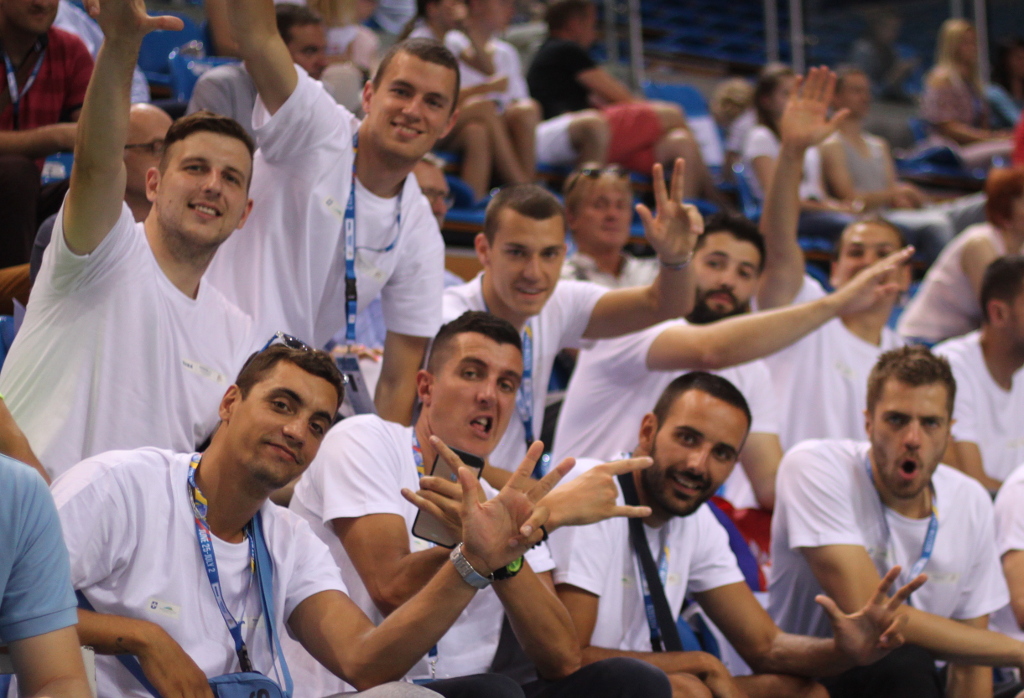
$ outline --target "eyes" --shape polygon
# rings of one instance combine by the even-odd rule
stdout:
[[[293,416],[296,412],[296,407],[294,403],[287,398],[281,397],[273,397],[268,400],[272,410],[276,413],[287,416]],[[318,439],[322,438],[326,433],[330,425],[316,415],[309,420],[309,431]]]
[[[913,417],[909,415],[898,413],[886,413],[883,418],[885,423],[894,429],[901,429],[909,425]],[[938,417],[930,416],[919,417],[919,422],[924,429],[929,430],[939,429],[943,424],[943,420]]]
[[[481,381],[487,379],[487,371],[480,367],[470,365],[463,367],[459,373],[460,377],[468,381]],[[496,384],[499,391],[506,394],[515,394],[518,389],[518,381],[511,377],[502,375],[497,380]]]
[[[700,448],[705,442],[705,435],[695,430],[683,428],[677,434],[677,440],[682,446],[692,449]],[[737,452],[729,445],[722,443],[718,443],[711,448],[710,454],[714,459],[724,463],[732,463],[737,457]]]
[[[525,248],[517,247],[511,247],[504,250],[505,254],[513,259],[522,260],[527,260],[533,253]],[[540,259],[547,261],[559,260],[562,254],[562,249],[558,247],[553,247],[544,249],[539,252]]]
[[[710,269],[717,271],[725,271],[728,267],[728,261],[718,256],[709,256],[705,262],[705,266]],[[736,273],[742,280],[752,280],[757,277],[753,269],[748,264],[743,264],[737,267]]]
[[[193,162],[182,165],[182,170],[192,175],[201,176],[205,175],[209,172],[211,168],[209,164],[201,162]],[[242,187],[244,183],[241,175],[236,172],[232,169],[222,169],[219,175],[228,183],[236,187]]]
[[[438,111],[448,109],[448,102],[440,95],[431,92],[426,94],[423,101],[431,108]],[[396,84],[389,87],[389,93],[393,96],[405,100],[413,98],[416,93],[414,89],[408,86],[400,84]]]

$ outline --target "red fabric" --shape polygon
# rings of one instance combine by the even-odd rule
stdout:
[[[655,162],[654,147],[663,135],[661,123],[655,110],[647,102],[629,102],[607,106],[602,112],[610,128],[610,140],[608,156],[609,162],[618,164],[631,171],[649,175]]]
[[[736,526],[747,543],[760,569],[761,590],[768,590],[767,579],[771,564],[770,555],[771,522],[772,512],[757,508],[737,509],[728,501],[715,495],[712,500],[728,517]]]
[[[1013,141],[1012,164],[1015,166],[1024,166],[1024,112],[1023,112],[1014,133]]]
[[[45,56],[34,84],[22,98],[19,107],[18,130],[25,130],[71,120],[71,113],[82,106],[93,67],[93,60],[83,41],[74,35],[52,27],[47,34],[48,41]],[[14,117],[5,70],[4,80],[0,86],[0,103],[5,106],[0,114],[0,130],[14,130]],[[35,65],[39,55],[35,54],[29,57],[27,65],[18,71],[18,85],[21,90]]]

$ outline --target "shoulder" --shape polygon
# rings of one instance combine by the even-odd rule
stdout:
[[[777,136],[766,126],[759,124],[750,131],[747,137],[744,149],[746,154],[751,158],[766,155],[775,157],[779,146],[779,142]]]
[[[838,475],[863,456],[865,443],[843,439],[809,439],[799,443],[784,454],[779,466],[779,476],[810,478],[819,481],[838,479]]]
[[[925,84],[926,88],[940,89],[953,87],[955,82],[953,73],[948,67],[939,65],[935,67],[925,75]]]
[[[945,357],[952,367],[957,367],[972,359],[976,353],[980,352],[980,331],[976,330],[963,336],[953,338],[942,342],[934,346],[932,350],[934,354]]]
[[[481,284],[482,274],[463,284],[448,287],[444,289],[442,300],[443,304],[443,318],[445,322],[457,319],[463,312],[471,310],[483,310],[483,300]]]
[[[975,515],[979,513],[984,516],[990,516],[993,509],[993,502],[990,494],[978,481],[959,470],[944,464],[939,464],[932,478],[938,501],[940,515],[947,511],[954,512],[958,515]],[[954,503],[951,506],[945,502]]]
[[[178,454],[168,450],[148,447],[130,450],[108,451],[89,458],[73,466],[53,482],[51,490],[58,507],[87,491],[120,491],[128,495],[153,491],[155,484],[167,480],[169,471],[174,464],[187,464],[191,454]]]
[[[51,27],[47,33],[47,51],[52,51],[55,56],[64,57],[76,57],[82,54],[89,55],[90,65],[91,63],[91,56],[86,45],[82,39],[73,33],[56,27]]]
[[[610,290],[593,282],[569,279],[559,281],[545,309],[553,303],[557,305],[572,306],[581,302],[585,303],[594,302]]]
[[[12,515],[19,516],[29,514],[35,510],[39,501],[49,497],[47,485],[43,479],[35,469],[6,455],[0,454],[0,520]]]
[[[401,441],[405,432],[408,428],[396,423],[388,421],[374,414],[365,414],[346,418],[331,428],[325,437],[323,447],[341,442],[377,443],[381,444]]]

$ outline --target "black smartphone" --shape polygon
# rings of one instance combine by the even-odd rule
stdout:
[[[451,536],[445,525],[434,516],[421,510],[417,514],[411,532],[417,537],[447,548],[452,548],[460,541]],[[462,461],[465,466],[471,468],[475,473],[478,480],[481,476],[484,463],[483,458],[453,448],[452,450]],[[453,482],[457,482],[457,476],[445,460],[439,455],[435,458],[431,475],[435,477],[445,478]]]

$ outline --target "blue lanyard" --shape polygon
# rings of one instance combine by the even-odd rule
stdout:
[[[228,609],[224,599],[212,542],[212,537],[206,520],[207,512],[207,501],[195,483],[195,474],[201,458],[201,454],[193,454],[187,479],[190,495],[190,499],[195,519],[196,534],[208,578],[217,604],[235,644],[236,651],[242,672],[252,672],[253,668],[242,634],[242,622],[237,621]],[[254,535],[251,521],[245,530],[250,552],[250,569],[254,575],[256,557]]]
[[[355,220],[356,214],[356,158],[358,151],[358,129],[352,138],[353,159],[350,191],[344,211],[343,228],[345,263],[345,303],[346,325],[346,341],[353,344],[356,340],[356,318],[358,306],[358,296],[355,264],[356,244]],[[402,190],[398,194],[396,222],[398,233],[394,241],[378,252],[388,252],[395,248],[401,233],[401,204]]]
[[[422,477],[426,475],[422,451],[414,425],[412,429],[412,452],[418,475]],[[415,681],[414,683],[421,684],[428,683],[436,679],[436,666],[438,659],[438,651],[436,643],[428,652],[428,656],[430,660],[430,678]],[[433,543],[429,545],[433,548]]]
[[[929,481],[929,487],[932,494],[932,502],[930,518],[920,557],[910,568],[909,579],[915,579],[924,569],[933,553],[939,523],[936,494],[933,484]],[[882,520],[886,534],[886,549],[888,550],[891,539],[891,534],[886,517],[887,508],[879,495],[882,508]],[[869,456],[865,456],[865,465],[869,481],[874,488],[874,480]]]
[[[20,102],[25,95],[33,85],[44,61],[46,49],[37,42],[34,48],[39,48],[40,54],[34,67],[29,77],[21,91],[19,92],[17,85],[16,71],[8,55],[4,51],[4,58],[9,92],[12,105],[13,123],[14,130],[18,129]]]
[[[533,388],[532,383],[533,355],[533,330],[529,320],[524,328],[522,335],[522,350],[524,367],[520,387],[517,393],[516,402],[517,411],[524,427],[526,446],[528,450],[534,441],[533,420]]]

